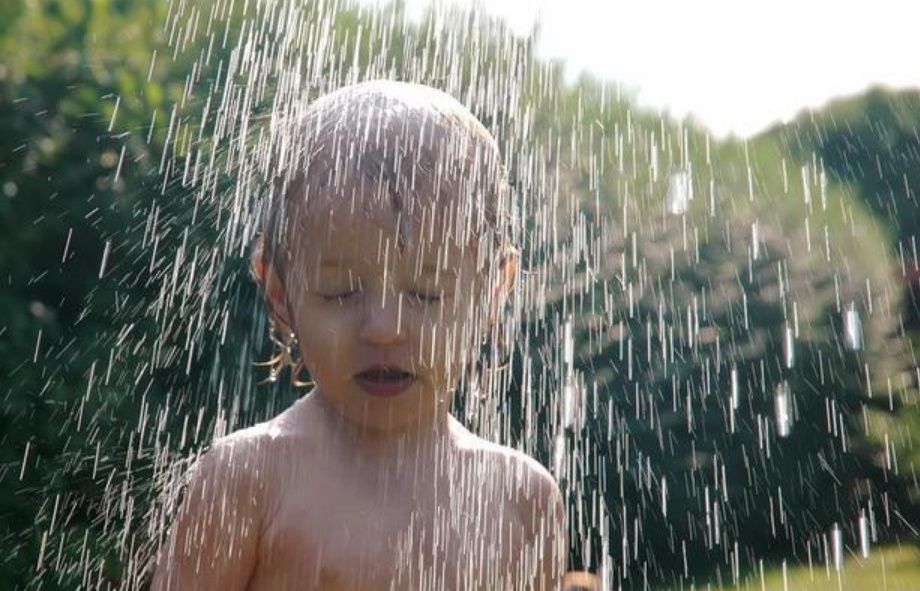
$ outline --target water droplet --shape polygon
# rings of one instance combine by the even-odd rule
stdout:
[[[693,197],[691,177],[689,171],[682,169],[676,169],[671,172],[668,185],[666,199],[668,211],[673,215],[677,215],[685,213],[689,206],[689,202]]]
[[[844,559],[843,532],[836,521],[833,525],[831,535],[831,552],[832,564],[835,571],[839,571],[842,570]]]
[[[855,308],[855,304],[852,301],[845,312],[844,319],[845,341],[848,349],[855,351],[861,350],[863,346],[863,333],[861,320],[858,312]]]
[[[774,397],[774,406],[776,427],[778,436],[784,438],[789,436],[791,432],[792,422],[791,396],[788,382],[784,381],[777,386]]]
[[[795,361],[795,340],[793,327],[787,324],[784,329],[783,348],[785,368],[789,369],[793,368]]]
[[[858,524],[860,544],[861,554],[863,558],[868,558],[870,554],[870,541],[868,520],[864,511],[860,511]]]

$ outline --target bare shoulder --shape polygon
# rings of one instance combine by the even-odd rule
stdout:
[[[299,405],[296,403],[272,419],[230,433],[216,439],[206,451],[203,457],[208,455],[215,456],[225,462],[229,460],[236,462],[266,462],[274,457],[299,434],[297,415],[300,411]]]
[[[278,445],[277,428],[273,426],[272,420],[230,433],[216,439],[205,449],[192,468],[193,475],[200,471],[211,473],[222,472],[236,480],[249,479],[257,480],[264,463],[271,455],[272,448]]]
[[[534,535],[541,521],[562,522],[564,509],[563,500],[556,480],[546,468],[534,458],[519,450],[482,439],[465,430],[458,438],[461,447],[474,453],[489,465],[493,474],[508,487],[512,501],[530,533]]]
[[[296,436],[289,416],[290,408],[270,420],[232,432],[216,439],[203,450],[186,475],[189,501],[193,502],[210,499],[214,493],[225,499],[234,496],[247,501],[238,505],[239,509],[247,508],[256,513],[251,516],[264,525],[276,509],[276,491],[285,462],[290,462],[290,457],[286,450],[292,447],[292,438]]]
[[[549,495],[554,491],[558,492],[558,486],[555,480],[548,470],[538,461],[522,451],[480,438],[457,424],[454,431],[458,447],[476,456],[496,470],[501,472],[508,482],[518,485],[519,490],[536,494]]]
[[[243,590],[257,562],[258,540],[272,506],[268,499],[270,466],[271,428],[269,424],[260,424],[216,439],[196,460],[186,474],[183,498],[164,544],[161,548],[151,586],[153,590],[185,588]]]

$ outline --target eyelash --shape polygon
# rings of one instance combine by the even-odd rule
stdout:
[[[322,299],[328,302],[337,301],[342,302],[347,299],[352,295],[356,294],[358,291],[352,291],[341,294],[327,295],[321,294]]]
[[[427,304],[432,304],[440,302],[442,298],[442,294],[436,295],[432,295],[420,294],[416,292],[411,292],[410,296],[414,299]]]

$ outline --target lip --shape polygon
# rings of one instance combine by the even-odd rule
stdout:
[[[354,380],[363,391],[371,396],[384,398],[397,396],[409,388],[417,379],[415,375],[397,366],[374,365],[366,368],[354,376]],[[362,375],[364,372],[376,370],[387,370],[385,369],[402,371],[408,374],[406,378],[382,381],[369,379]]]

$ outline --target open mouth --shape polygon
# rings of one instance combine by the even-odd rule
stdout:
[[[395,367],[375,366],[362,371],[355,375],[355,380],[365,392],[373,396],[396,396],[412,385],[416,378],[412,373]]]

